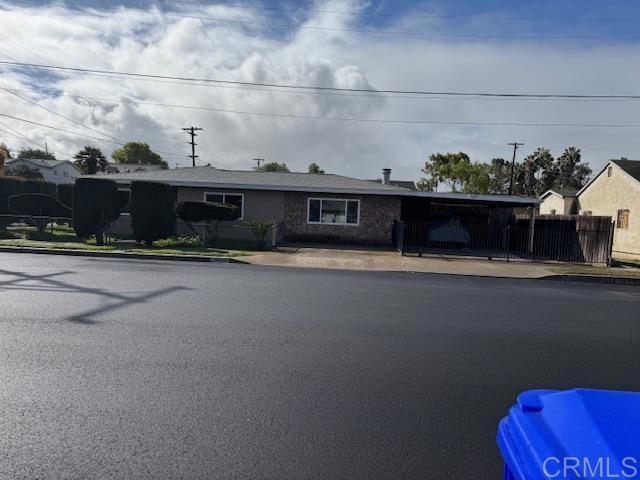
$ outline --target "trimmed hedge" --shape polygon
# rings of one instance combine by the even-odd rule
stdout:
[[[53,196],[56,194],[56,186],[54,183],[37,180],[27,180],[20,178],[8,176],[2,176],[0,179],[0,228],[4,228],[15,221],[14,218],[5,216],[11,214],[8,205],[8,200],[10,196],[28,193],[38,193]]]
[[[185,222],[190,223],[218,221],[230,221],[239,219],[241,214],[240,208],[234,205],[208,202],[189,202],[180,202],[176,207],[176,213],[179,218]]]
[[[57,184],[57,190],[56,195],[58,200],[63,204],[71,208],[73,204],[73,184]]]
[[[118,218],[120,214],[117,185],[113,180],[94,178],[78,178],[73,189],[73,224],[76,234],[81,238],[86,238],[94,235],[99,246],[104,243],[104,231],[109,224]]]
[[[170,186],[164,183],[141,181],[133,181],[131,185],[130,206],[129,210],[131,215],[133,232],[137,241],[150,245],[156,240],[167,238],[173,234],[175,226],[174,197]]]

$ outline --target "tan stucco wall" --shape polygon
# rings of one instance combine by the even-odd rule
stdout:
[[[613,221],[617,221],[617,210],[622,209],[629,209],[629,229],[615,229],[613,247],[613,256],[617,258],[640,258],[640,183],[627,174],[620,168],[612,163],[612,176],[608,178],[606,168],[578,197],[579,214],[589,210],[594,215],[600,215],[611,216]]]
[[[565,205],[563,198],[555,194],[550,194],[544,199],[540,205],[540,214],[546,215],[551,214],[551,210],[555,210],[555,214],[563,214]]]

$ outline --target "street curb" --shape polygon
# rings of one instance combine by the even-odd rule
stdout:
[[[58,255],[77,256],[103,258],[118,258],[131,259],[154,260],[182,261],[189,262],[212,263],[242,263],[230,257],[215,257],[191,255],[179,255],[147,254],[101,251],[93,251],[66,249],[54,249],[40,248],[0,246],[0,252],[15,253],[43,254]]]
[[[550,280],[564,282],[595,283],[606,284],[640,286],[640,278],[636,277],[614,276],[577,275],[570,275],[561,274],[557,275],[553,275],[539,278],[542,280]]]

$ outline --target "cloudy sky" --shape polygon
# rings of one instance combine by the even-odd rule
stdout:
[[[637,2],[473,0],[446,1],[334,0],[311,2],[207,2],[197,0],[108,2],[92,0],[0,2],[0,61],[161,75],[287,85],[325,86],[355,89],[419,91],[588,94],[640,94],[640,7]],[[392,167],[394,178],[417,179],[426,157],[431,153],[463,150],[478,162],[511,155],[507,142],[524,142],[523,155],[545,145],[558,155],[565,146],[574,145],[583,150],[583,158],[599,169],[607,158],[640,158],[640,100],[533,100],[312,91],[89,74],[0,65],[0,113],[14,118],[0,117],[0,138],[15,151],[26,146],[47,146],[61,158],[69,158],[83,145],[99,146],[107,155],[122,142],[142,139],[163,155],[171,166],[189,166],[187,137],[181,128],[193,125],[204,129],[198,138],[199,163],[225,168],[250,169],[256,156],[285,163],[293,170],[304,170],[312,160],[331,173],[375,178],[383,167]],[[64,131],[27,123],[18,118],[54,127]]]

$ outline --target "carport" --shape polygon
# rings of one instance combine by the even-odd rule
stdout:
[[[404,254],[409,253],[431,253],[492,257],[528,256],[533,250],[533,236],[536,209],[540,202],[535,198],[501,195],[478,195],[458,193],[413,192],[402,197],[401,212],[401,219],[394,224],[394,242],[399,251]]]

